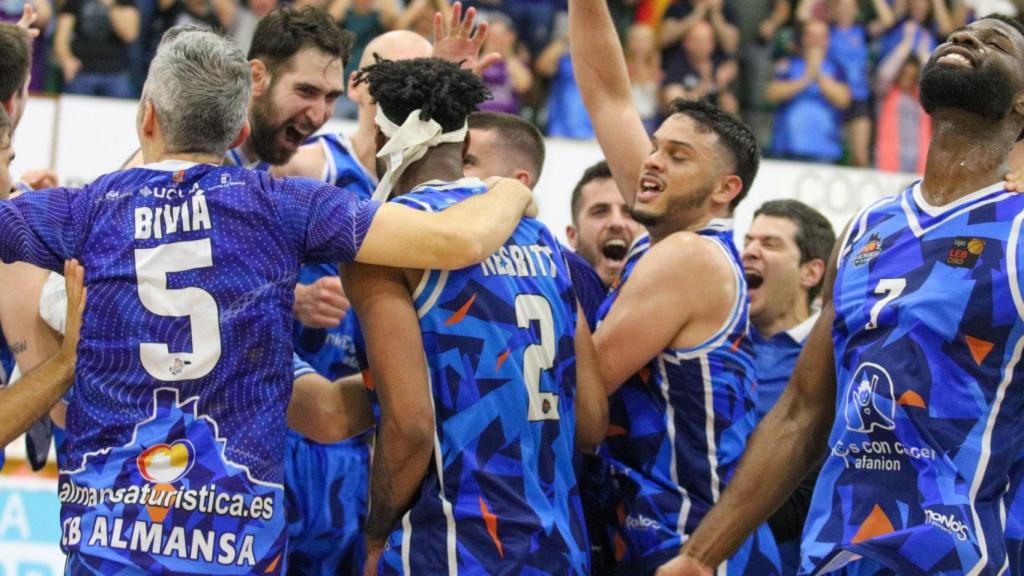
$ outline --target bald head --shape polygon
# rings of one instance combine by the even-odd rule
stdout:
[[[374,63],[374,53],[387,60],[402,60],[425,57],[430,57],[432,53],[432,47],[429,41],[417,33],[405,30],[395,30],[376,37],[366,46],[359,63],[360,69]]]
[[[375,55],[387,60],[405,60],[432,56],[432,45],[423,37],[417,33],[405,30],[395,30],[378,36],[369,42],[365,48],[358,64],[359,70],[375,62]],[[354,70],[350,75],[348,86],[348,97],[372,116],[375,112],[374,105],[364,85],[355,85],[354,80],[358,70]]]

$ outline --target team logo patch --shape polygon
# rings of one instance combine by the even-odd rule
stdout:
[[[185,172],[184,170],[180,170],[173,173],[172,178],[173,182],[180,183],[184,180]]]
[[[953,241],[951,246],[948,251],[945,262],[948,265],[956,267],[972,268],[976,265],[978,258],[985,248],[986,244],[984,240],[979,238],[957,237]]]
[[[878,234],[876,233],[871,235],[868,241],[854,257],[853,262],[855,266],[860,266],[868,262],[878,256],[882,250],[882,241]]]
[[[141,453],[137,459],[137,464],[141,474],[148,482],[171,484],[179,480],[189,472],[195,459],[195,449],[189,440],[180,440],[170,444],[163,443],[152,446]]]

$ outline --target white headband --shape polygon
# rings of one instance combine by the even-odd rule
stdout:
[[[464,141],[468,130],[466,123],[455,131],[444,133],[441,125],[432,119],[425,121],[420,119],[421,109],[412,111],[401,126],[396,125],[386,117],[381,107],[377,106],[375,123],[389,140],[377,154],[378,158],[386,159],[387,171],[381,179],[373,195],[373,199],[382,202],[387,201],[394,186],[408,167],[422,158],[429,149],[443,143],[459,143]]]

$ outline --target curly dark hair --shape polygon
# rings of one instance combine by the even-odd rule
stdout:
[[[357,73],[356,85],[366,83],[371,96],[382,109],[387,118],[398,125],[402,124],[411,112],[418,109],[422,110],[421,119],[425,121],[431,119],[439,123],[445,132],[461,128],[469,115],[481,103],[490,98],[490,93],[482,81],[470,71],[461,69],[458,65],[435,58],[419,58],[397,61],[385,60],[374,54],[375,63],[363,68]]]

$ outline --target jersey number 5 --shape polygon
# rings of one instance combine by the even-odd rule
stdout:
[[[167,343],[140,343],[141,364],[151,376],[162,381],[178,381],[202,378],[211,372],[221,356],[221,343],[217,302],[209,292],[197,287],[171,289],[167,287],[167,274],[213,266],[211,239],[170,243],[151,249],[135,249],[135,259],[140,301],[146,309],[156,315],[168,317],[188,317],[191,328],[192,352],[170,353]]]
[[[517,323],[520,328],[528,329],[532,321],[538,321],[540,329],[540,343],[530,345],[525,349],[523,359],[524,380],[526,384],[529,399],[528,421],[559,420],[558,402],[560,398],[554,393],[540,391],[541,372],[552,368],[555,356],[554,322],[550,303],[545,297],[533,294],[521,294],[516,297],[515,303]]]

